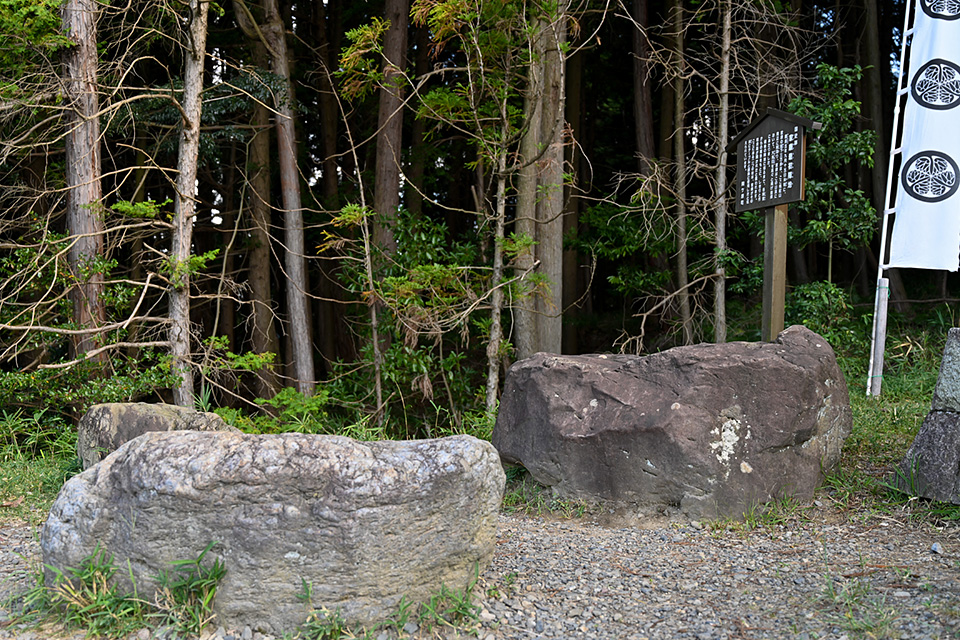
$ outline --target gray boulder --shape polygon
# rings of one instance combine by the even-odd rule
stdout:
[[[915,439],[895,473],[894,482],[897,487],[908,494],[937,501],[960,504],[960,413],[952,411],[930,411],[926,417]]]
[[[933,411],[949,411],[960,412],[960,328],[950,328],[948,333],[933,399],[932,406]]]
[[[914,441],[896,470],[893,479],[894,485],[907,494],[943,502],[960,504],[960,328],[951,328],[948,332],[932,403],[932,411],[926,416]]]
[[[340,611],[348,623],[370,624],[394,613],[402,596],[413,602],[423,601],[443,586],[464,589],[493,556],[498,509],[506,479],[492,445],[467,435],[419,441],[361,443],[344,437],[296,434],[252,435],[227,433],[173,432],[145,434],[126,444],[92,468],[71,479],[63,487],[42,530],[41,544],[48,585],[54,580],[53,568],[75,567],[99,546],[115,555],[117,584],[132,592],[131,574],[141,595],[153,592],[156,576],[176,561],[196,558],[211,541],[217,543],[208,556],[223,560],[227,572],[213,603],[218,622],[228,628],[245,627],[276,635],[294,631],[314,607]],[[301,601],[304,581],[312,587],[312,604]]]
[[[217,414],[198,411],[174,405],[139,403],[106,403],[92,406],[81,419],[78,425],[78,438],[77,451],[84,470],[93,466],[121,445],[145,433],[181,430],[204,431],[231,431],[239,433],[237,429],[225,423]]]
[[[774,343],[734,343],[683,347],[644,357],[620,355],[559,356],[541,353],[517,363],[509,370],[492,441],[505,461],[524,466],[538,482],[551,486],[558,497],[617,503],[645,512],[669,512],[675,507],[690,518],[741,517],[756,505],[787,494],[806,500],[839,459],[841,446],[853,426],[847,388],[831,347],[823,338],[803,327],[795,326],[783,331]]]

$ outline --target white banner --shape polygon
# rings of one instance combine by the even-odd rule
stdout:
[[[889,260],[885,267],[905,267],[957,271],[960,261],[960,165],[960,12],[960,3],[956,0],[917,0],[913,36],[909,56],[909,92],[904,109],[901,161]]]

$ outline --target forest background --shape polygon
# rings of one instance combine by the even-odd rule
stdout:
[[[165,401],[214,409],[245,430],[333,432],[364,437],[427,437],[454,432],[489,434],[504,373],[512,362],[534,353],[650,352],[685,343],[760,339],[763,212],[733,214],[731,138],[771,106],[825,123],[809,140],[806,201],[790,207],[787,320],[820,331],[842,356],[852,394],[865,373],[904,2],[772,0],[395,0],[360,2],[337,0],[0,0],[0,406],[5,414],[70,425],[97,401]],[[953,326],[952,273],[892,271],[892,348],[910,352],[916,326]]]

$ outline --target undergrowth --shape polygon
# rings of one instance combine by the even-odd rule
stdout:
[[[293,638],[299,640],[373,640],[386,631],[391,631],[398,637],[407,637],[414,633],[427,633],[431,638],[436,630],[453,628],[465,633],[474,632],[478,626],[480,608],[473,600],[473,592],[479,578],[479,567],[475,565],[474,576],[467,588],[461,591],[441,585],[440,590],[421,603],[415,605],[402,596],[395,612],[385,620],[373,626],[347,624],[339,608],[332,611],[322,606],[314,609]],[[312,586],[304,581],[301,599],[312,604]]]
[[[40,624],[46,622],[58,623],[70,629],[84,629],[88,637],[120,638],[143,628],[164,628],[179,635],[196,634],[214,618],[212,604],[217,587],[227,571],[219,559],[204,563],[205,558],[216,543],[212,542],[195,558],[172,563],[170,568],[156,577],[158,588],[152,600],[146,600],[138,593],[132,574],[128,577],[135,587],[132,595],[121,588],[114,579],[118,570],[110,553],[98,545],[92,554],[83,559],[78,566],[60,570],[48,565],[46,570],[52,573],[51,583],[46,582],[42,570],[37,570],[35,584],[22,598],[22,611],[17,618],[22,622]]]
[[[582,500],[567,500],[555,497],[551,489],[535,481],[526,469],[520,466],[511,466],[506,469],[506,483],[502,506],[502,510],[507,513],[535,516],[549,515],[554,517],[569,518],[581,518],[590,511],[590,505]]]

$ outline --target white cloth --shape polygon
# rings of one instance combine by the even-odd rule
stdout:
[[[901,162],[896,188],[895,216],[890,245],[890,260],[884,267],[905,267],[957,271],[960,264],[960,124],[960,3],[956,0],[916,0],[915,28],[908,58],[910,79],[909,92],[904,109]]]

